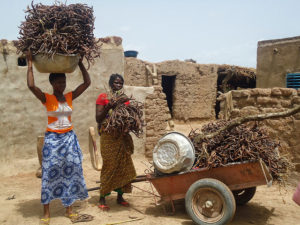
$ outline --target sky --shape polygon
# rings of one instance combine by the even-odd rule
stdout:
[[[64,0],[67,4],[78,3],[84,3],[94,8],[95,26],[94,34],[97,38],[109,36],[119,36],[123,38],[123,50],[137,50],[139,59],[155,63],[167,60],[177,60],[193,59],[202,64],[212,63],[217,64],[228,64],[256,68],[256,62],[257,42],[262,40],[277,39],[300,36],[300,0],[148,0]],[[31,4],[31,0],[11,0],[7,1],[1,0],[0,13],[0,39],[17,40],[19,33],[18,27],[25,18],[25,8]],[[34,3],[41,3],[47,5],[53,4],[55,0],[35,0]]]

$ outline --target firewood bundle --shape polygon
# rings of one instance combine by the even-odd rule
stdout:
[[[273,178],[279,180],[281,179],[281,174],[286,173],[290,165],[287,159],[279,156],[280,143],[272,140],[264,129],[258,127],[258,123],[256,121],[253,126],[242,124],[229,130],[224,130],[217,135],[211,138],[203,138],[199,141],[194,140],[200,132],[200,130],[192,130],[189,135],[189,137],[193,143],[196,151],[196,162],[194,167],[205,168],[209,168],[220,167],[233,162],[256,161],[254,160],[262,159],[268,167]],[[231,122],[225,121],[217,121],[206,125],[202,128],[201,133],[206,134],[212,133],[229,124]]]
[[[104,130],[109,133],[116,135],[125,133],[130,132],[134,133],[137,137],[141,137],[143,133],[143,128],[145,125],[145,123],[143,119],[143,103],[137,101],[132,98],[128,99],[129,101],[130,99],[130,104],[123,104],[125,103],[119,100],[122,96],[121,94],[120,96],[111,98],[111,104],[114,104],[114,102],[119,102],[115,108],[109,113],[109,117],[107,123]]]
[[[25,19],[20,26],[20,36],[16,45],[18,53],[20,52],[24,52],[30,49],[33,55],[40,53],[46,54],[50,57],[57,53],[62,54],[77,54],[84,55],[88,63],[93,62],[95,58],[100,56],[100,47],[93,35],[94,23],[93,8],[83,4],[72,4],[68,5],[61,3],[56,3],[53,5],[49,6],[41,4],[33,4],[32,1],[31,7],[27,7]]]

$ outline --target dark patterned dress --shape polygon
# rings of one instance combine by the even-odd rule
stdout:
[[[132,137],[128,134],[113,135],[105,132],[103,128],[104,128],[106,122],[105,120],[100,128],[100,146],[101,154],[103,161],[100,180],[101,182],[100,191],[100,195],[103,196],[109,195],[111,191],[115,190],[119,193],[130,193],[132,189],[131,185],[131,181],[136,178],[136,173],[133,162],[131,156],[133,154],[134,148]],[[106,94],[102,92],[99,96],[95,104],[106,105],[109,101]],[[124,104],[130,104],[128,102]]]

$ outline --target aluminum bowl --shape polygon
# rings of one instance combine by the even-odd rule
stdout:
[[[41,73],[73,73],[76,68],[78,64],[80,57],[80,55],[74,55],[76,54],[68,55],[58,54],[54,54],[52,58],[44,54],[39,53],[39,54],[33,56],[33,63],[36,69]]]
[[[162,137],[158,142],[153,151],[153,162],[155,167],[159,172],[169,174],[169,173],[189,171],[192,167],[194,163],[195,159],[195,150],[193,145],[189,138],[182,134],[178,132],[170,132]]]

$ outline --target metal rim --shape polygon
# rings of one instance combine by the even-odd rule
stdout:
[[[222,219],[224,215],[226,206],[224,197],[215,189],[207,187],[208,188],[201,188],[195,192],[192,198],[192,209],[195,215],[201,220],[206,222],[207,223],[215,223]]]
[[[195,148],[192,142],[188,137],[183,134],[179,132],[173,131],[170,132],[161,137],[161,139],[171,134],[178,134],[182,136],[191,144],[193,151],[194,155],[195,153]]]
[[[69,54],[55,53],[54,55],[62,56],[67,57],[78,57],[79,59],[80,55],[81,54],[76,53],[78,54]],[[40,55],[42,57],[48,57],[47,54],[43,53],[39,53],[33,56]]]

